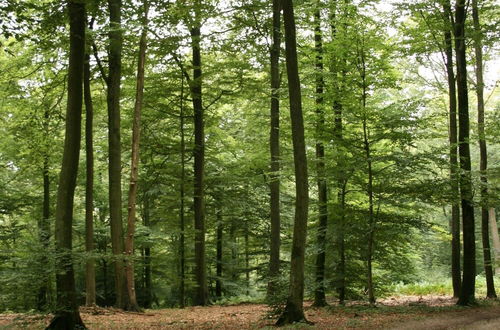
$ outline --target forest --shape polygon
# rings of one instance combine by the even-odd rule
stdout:
[[[21,316],[39,315],[24,325],[50,329],[121,328],[92,318],[96,314],[141,317],[136,328],[232,328],[299,323],[320,328],[384,327],[389,324],[362,323],[373,314],[387,322],[396,308],[385,303],[405,297],[428,312],[435,310],[425,297],[439,296],[451,318],[500,315],[495,285],[500,279],[500,243],[496,215],[500,209],[500,6],[493,0],[115,0],[0,0],[0,291],[0,329]],[[218,309],[233,317],[245,314],[250,323],[184,323],[188,311],[207,318]],[[163,323],[149,323],[155,314],[172,317]]]

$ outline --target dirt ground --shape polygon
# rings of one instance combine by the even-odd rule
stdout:
[[[441,296],[406,296],[383,299],[379,301],[376,308],[357,302],[353,302],[344,307],[337,306],[334,302],[328,307],[319,309],[310,307],[310,303],[305,304],[306,317],[309,321],[314,322],[313,326],[302,324],[287,328],[300,329],[481,329],[500,329],[500,302],[490,301],[477,307],[462,308],[455,306],[455,302],[451,297]],[[233,306],[190,307],[183,309],[148,310],[144,313],[128,313],[110,308],[81,308],[81,316],[88,329],[254,329],[273,328],[274,320],[267,317],[268,309],[266,305],[258,304],[242,304]],[[50,321],[51,315],[21,314],[0,314],[0,329],[43,329]]]

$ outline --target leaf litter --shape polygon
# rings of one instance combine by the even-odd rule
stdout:
[[[478,306],[465,308],[455,306],[456,300],[448,296],[428,295],[430,296],[403,296],[391,297],[379,300],[376,308],[359,301],[350,302],[344,306],[340,306],[333,300],[326,308],[313,308],[310,301],[304,303],[306,318],[315,325],[298,324],[288,328],[297,329],[462,329],[500,329],[500,304],[497,300],[485,302]],[[150,309],[143,313],[126,312],[113,308],[91,307],[81,307],[80,311],[82,318],[88,329],[215,329],[273,329],[275,320],[266,318],[269,310],[267,305],[247,303],[227,306],[214,305],[205,307],[187,307],[183,309]],[[44,329],[51,319],[51,315],[10,313],[0,314],[0,329]]]

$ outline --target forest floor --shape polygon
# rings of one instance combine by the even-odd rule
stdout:
[[[496,300],[483,301],[476,307],[457,307],[453,298],[446,296],[399,296],[379,300],[375,308],[359,302],[351,302],[346,306],[340,307],[333,302],[328,308],[312,308],[309,301],[305,303],[306,318],[315,325],[298,324],[287,328],[300,329],[463,329],[500,329],[500,302]],[[129,313],[109,308],[81,308],[81,316],[88,329],[264,329],[272,329],[275,320],[266,316],[270,310],[264,304],[241,304],[230,306],[188,307],[184,309],[170,309],[148,310],[144,313]],[[29,314],[0,314],[0,329],[43,329],[50,321],[51,315]]]

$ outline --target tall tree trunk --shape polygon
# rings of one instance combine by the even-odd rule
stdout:
[[[479,18],[479,13],[477,0],[472,0],[472,12],[474,32],[475,68],[477,83],[476,87],[478,119],[478,127],[480,158],[481,202],[481,214],[482,218],[481,225],[484,265],[487,288],[487,298],[497,298],[494,285],[493,271],[489,235],[488,191],[487,166],[487,148],[485,134],[484,109],[484,90],[483,67],[482,34]]]
[[[127,233],[125,241],[125,253],[127,257],[125,267],[128,297],[129,297],[129,305],[127,309],[135,311],[140,311],[137,301],[135,288],[134,273],[134,242],[136,215],[136,204],[138,175],[139,159],[139,153],[141,125],[141,117],[144,89],[145,62],[147,43],[148,5],[148,0],[143,0],[143,25],[140,39],[137,71],[136,92],[133,121],[132,144],[131,167],[131,172],[128,199],[128,206]]]
[[[205,217],[204,194],[204,162],[205,150],[204,141],[205,137],[204,132],[204,110],[202,102],[202,83],[201,54],[200,49],[201,35],[200,31],[201,27],[200,8],[200,4],[197,0],[194,16],[195,24],[191,29],[192,62],[193,66],[193,78],[191,82],[191,90],[194,113],[195,144],[194,149],[194,216],[195,238],[195,268],[196,292],[193,304],[203,306],[208,304],[208,292],[206,268],[205,243]]]
[[[452,236],[451,249],[451,271],[453,287],[453,294],[455,298],[459,297],[461,287],[460,236],[460,211],[458,202],[459,196],[458,175],[457,138],[457,110],[456,83],[453,65],[452,26],[451,8],[449,0],[443,3],[445,29],[444,34],[446,63],[445,61],[448,83],[449,105],[449,124],[450,166],[450,175],[452,199],[451,212],[451,232]]]
[[[91,93],[90,74],[90,56],[87,51],[85,55],[84,74],[84,94],[85,110],[86,114],[85,118],[86,170],[85,212],[85,246],[87,255],[85,277],[86,299],[86,306],[92,306],[96,304],[95,260],[92,255],[94,252],[94,202],[93,198],[94,180],[94,161],[93,138],[93,105]]]
[[[337,146],[336,152],[337,156],[336,163],[338,174],[336,178],[338,191],[337,196],[337,203],[338,211],[336,216],[337,220],[335,229],[338,248],[338,253],[337,290],[340,306],[345,303],[346,284],[345,277],[346,270],[345,241],[345,206],[347,179],[345,174],[342,148],[343,140],[343,122],[342,115],[343,109],[341,101],[341,97],[344,83],[347,74],[345,69],[346,59],[337,54],[333,54],[333,58],[330,67],[330,75],[335,78],[340,71],[343,78],[333,81],[334,99],[332,103],[332,107],[334,115],[334,133],[333,131],[334,141]],[[334,41],[337,37],[337,26],[336,13],[338,5],[336,0],[331,8],[330,19],[331,36]],[[347,9],[348,1],[344,1],[345,9]],[[344,22],[344,31],[346,28],[346,23]]]
[[[295,175],[296,194],[295,205],[295,213],[291,259],[290,282],[289,294],[284,312],[277,321],[278,325],[288,324],[296,322],[306,322],[305,316],[303,310],[304,284],[304,272],[305,250],[307,231],[308,205],[309,200],[308,193],[308,183],[307,162],[301,99],[301,91],[298,67],[296,44],[296,33],[294,13],[292,0],[283,0],[283,12],[285,33],[286,55],[286,61],[289,90],[290,112],[292,133]]]
[[[367,193],[369,201],[368,229],[367,242],[367,284],[368,296],[370,304],[375,304],[375,299],[373,281],[373,271],[372,266],[374,247],[374,240],[375,224],[374,211],[373,174],[371,152],[371,147],[369,134],[369,130],[367,126],[366,109],[367,93],[366,70],[365,55],[363,45],[360,53],[362,88],[363,130],[363,136],[368,178],[367,187]]]
[[[112,249],[114,257],[115,279],[115,292],[116,296],[115,307],[123,309],[127,309],[129,302],[127,291],[123,255],[124,251],[122,209],[121,168],[120,98],[121,90],[120,86],[122,61],[121,57],[123,40],[121,28],[121,0],[108,0],[110,19],[109,42],[109,67],[107,99],[108,109],[108,135],[109,157],[109,196],[111,237]]]
[[[458,113],[459,133],[458,135],[461,176],[460,174],[460,187],[463,228],[463,278],[461,291],[459,299],[457,303],[460,305],[469,305],[475,302],[475,278],[476,274],[475,269],[476,265],[475,254],[475,234],[474,215],[471,172],[471,163],[469,139],[469,120],[466,53],[465,30],[466,15],[465,0],[457,0],[455,8],[455,24],[454,28],[457,75]]]
[[[375,299],[373,283],[373,272],[372,267],[374,244],[374,233],[375,227],[373,193],[373,175],[370,144],[366,118],[363,118],[363,127],[364,143],[365,155],[367,159],[367,172],[368,176],[367,193],[369,200],[368,234],[367,243],[367,284],[368,296],[370,304],[375,304]],[[365,99],[366,96],[362,97]]]
[[[72,231],[74,194],[79,162],[81,131],[82,95],[83,72],[85,48],[85,6],[83,2],[70,0],[67,7],[69,15],[70,29],[70,41],[68,75],[68,92],[64,149],[57,196],[57,203],[55,217],[55,234],[57,257],[56,287],[57,291],[56,310],[48,329],[74,329],[78,327],[85,328],[79,314],[76,294],[72,254]]]
[[[267,293],[268,299],[276,294],[277,288],[277,282],[280,271],[280,175],[280,166],[279,121],[280,103],[279,99],[280,75],[279,65],[281,38],[281,34],[280,30],[281,24],[281,8],[279,0],[273,0],[273,15],[272,24],[273,28],[272,37],[273,41],[270,54],[271,70],[271,104],[270,153],[271,157],[270,188],[270,210],[271,224],[270,247],[269,279]]]
[[[318,2],[314,14],[315,47],[316,59],[315,57],[316,79],[316,97],[315,101],[316,105],[316,169],[318,192],[318,217],[317,240],[316,271],[315,298],[312,306],[321,307],[327,305],[325,293],[325,286],[324,282],[325,274],[326,246],[326,236],[328,220],[327,199],[327,187],[324,156],[325,152],[323,142],[323,138],[325,122],[324,113],[324,100],[323,95],[325,82],[324,81],[323,46],[321,24],[321,14]]]
[[[180,238],[179,242],[180,256],[180,286],[179,291],[180,307],[185,308],[185,261],[186,263],[185,254],[185,176],[185,143],[184,120],[185,120],[184,113],[184,77],[181,72],[182,83],[181,81],[180,110],[180,120],[181,150],[181,167],[180,190],[180,208],[179,212],[180,230]]]
[[[49,166],[48,154],[44,155],[42,174],[43,176],[43,197],[42,216],[38,224],[39,241],[43,251],[48,251],[50,243],[50,189]],[[43,273],[41,286],[40,286],[37,298],[37,308],[40,312],[46,310],[48,303],[47,299],[50,281],[49,278],[45,272],[41,272]],[[45,267],[49,261],[46,253],[41,253],[40,262],[41,267]],[[48,136],[48,127],[49,113],[47,109],[44,114],[44,128]]]
[[[219,205],[219,209],[217,211],[216,246],[216,282],[215,295],[219,300],[222,296],[222,268],[223,246],[223,225],[221,205]]]

